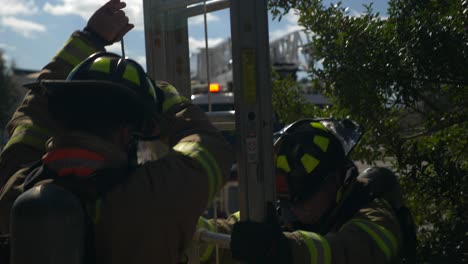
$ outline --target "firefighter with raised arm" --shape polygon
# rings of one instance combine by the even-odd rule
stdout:
[[[1,156],[0,231],[4,236],[10,232],[10,213],[17,197],[38,186],[55,185],[72,193],[83,203],[88,220],[92,220],[92,232],[88,232],[84,263],[177,263],[192,237],[198,218],[214,195],[224,184],[233,160],[231,148],[216,128],[211,124],[202,110],[180,95],[174,87],[164,82],[153,82],[138,63],[130,59],[104,51],[104,46],[116,42],[133,27],[123,11],[125,4],[117,0],[111,0],[95,12],[84,30],[75,32],[48,65],[44,67],[37,82],[27,86],[30,90],[9,123],[10,139]],[[157,160],[138,165],[134,161],[138,140],[162,136],[166,138],[170,149],[167,154]],[[42,241],[32,233],[30,239]],[[21,252],[23,257],[27,257],[28,252]]]
[[[330,119],[305,119],[296,122],[281,130],[275,143],[276,189],[278,203],[275,211],[272,206],[266,221],[262,223],[247,221],[241,221],[238,213],[233,215],[226,220],[199,220],[199,227],[215,230],[215,224],[220,232],[231,233],[231,250],[221,250],[222,263],[231,263],[235,260],[249,263],[399,263],[404,259],[409,263],[414,262],[415,246],[415,232],[411,215],[403,203],[402,196],[395,175],[386,168],[372,167],[359,174],[357,168],[348,156],[359,140],[363,131],[359,125],[348,119],[338,120]],[[202,247],[201,260],[206,261],[213,261],[214,252],[213,247]]]

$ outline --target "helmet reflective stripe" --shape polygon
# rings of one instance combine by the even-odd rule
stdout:
[[[155,99],[156,99],[156,93],[155,89],[156,89],[153,84],[149,78],[146,78],[146,80],[148,84],[148,91],[151,96]]]
[[[234,213],[229,217],[233,217],[236,221],[237,222],[241,220],[240,215],[240,211],[238,211]]]
[[[127,64],[123,76],[123,78],[136,84],[136,85],[140,85],[140,82],[139,75],[136,68],[133,65]]]
[[[328,138],[321,136],[314,136],[313,143],[318,146],[323,152],[327,152],[330,140]]]
[[[299,230],[294,232],[295,233],[300,235],[304,240],[307,247],[309,251],[310,259],[310,263],[315,264],[327,264],[331,263],[331,252],[330,247],[326,238],[315,233]]]
[[[90,67],[89,69],[95,71],[106,73],[110,73],[110,68],[111,62],[109,58],[106,58],[102,57],[97,59],[96,59]]]
[[[190,157],[198,161],[208,174],[209,188],[209,194],[208,199],[211,200],[217,190],[221,187],[222,183],[222,177],[220,169],[216,161],[210,152],[204,148],[199,144],[195,142],[181,142],[173,147],[174,150],[179,152],[186,156]]]
[[[389,261],[397,255],[397,241],[394,235],[385,228],[375,223],[368,220],[362,219],[353,219],[342,228],[342,229],[347,226],[352,225],[357,226],[364,231],[375,241],[378,246],[383,252]]]
[[[283,170],[288,173],[291,171],[291,170],[288,163],[287,159],[285,155],[279,155],[277,159],[276,167]]]
[[[301,158],[301,162],[305,169],[307,173],[309,173],[311,172],[319,165],[320,161],[314,157],[306,153]]]
[[[163,91],[165,96],[163,104],[163,112],[167,112],[171,107],[177,104],[184,102],[188,102],[188,100],[184,97],[180,95],[179,94],[177,90],[172,86],[171,85],[167,85],[167,86],[160,87],[162,91]]]
[[[324,125],[319,122],[312,122],[310,123],[312,127],[323,130],[323,131],[328,132],[330,131],[324,126]]]
[[[208,261],[212,254],[214,249],[214,245],[212,244],[207,243],[203,245],[207,246],[206,247],[204,251],[202,253],[200,257],[200,261],[203,262]],[[217,231],[216,230],[215,228],[209,221],[202,217],[199,217],[197,224],[198,229],[199,228],[203,228],[213,232]]]
[[[48,130],[35,125],[18,125],[14,130],[11,136],[4,149],[6,149],[13,145],[18,143],[27,145],[36,149],[45,150],[45,143],[50,137],[52,133]]]
[[[69,64],[73,67],[79,64],[83,60],[93,53],[98,51],[89,45],[78,37],[70,37],[65,44],[65,46],[54,56],[63,60]]]

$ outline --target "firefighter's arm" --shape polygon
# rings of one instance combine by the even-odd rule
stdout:
[[[8,178],[18,170],[39,159],[45,151],[45,143],[53,134],[62,131],[60,125],[50,118],[47,111],[47,100],[40,88],[28,91],[22,103],[16,110],[7,126],[10,137],[0,157],[0,187],[4,185]],[[95,12],[88,22],[86,30],[74,32],[53,58],[42,70],[38,79],[65,79],[71,70],[83,60],[96,51],[104,51],[104,45],[111,44],[119,39],[132,28],[121,9],[126,5],[122,2],[114,0],[108,2]]]
[[[153,186],[153,192],[169,198],[171,206],[166,209],[165,213],[172,216],[172,223],[178,227],[174,237],[179,238],[174,243],[173,247],[181,250],[177,255],[182,256],[184,250],[192,239],[199,217],[218,191],[222,187],[229,177],[233,159],[232,146],[225,140],[221,134],[211,123],[203,111],[197,106],[193,105],[190,101],[179,94],[175,87],[165,82],[156,82],[157,87],[163,92],[162,113],[158,118],[159,122],[159,128],[155,130],[160,132],[161,136],[167,139],[169,150],[167,154],[155,161],[148,162],[143,165],[149,177],[147,182]]]
[[[328,233],[325,237],[316,233],[299,230],[286,234],[291,246],[293,258],[293,263],[297,264],[308,263],[332,263],[336,264],[345,263],[392,263],[399,258],[401,236],[397,221],[389,208],[379,202],[375,202],[372,206],[361,210],[358,214],[341,227],[340,231]]]
[[[122,9],[127,5],[119,0],[111,0],[99,8],[89,19],[86,26],[83,30],[74,32],[66,42],[62,49],[60,49],[50,62],[42,69],[38,79],[65,79],[72,69],[82,61],[92,54],[99,51],[104,51],[106,45],[110,45],[118,41],[129,31],[135,26],[129,23],[128,17],[126,17],[125,13]]]
[[[217,129],[211,124],[206,115],[198,106],[194,105],[187,99],[178,93],[175,87],[165,82],[156,82],[157,86],[163,93],[162,114],[160,119],[164,121],[160,123],[161,134],[166,138],[172,153],[184,156],[183,163],[188,166],[186,167],[188,175],[193,174],[188,180],[186,186],[179,186],[180,189],[186,189],[180,194],[185,198],[202,204],[193,204],[192,208],[197,210],[195,221],[214,197],[217,192],[224,184],[229,177],[233,159],[232,146],[228,143]],[[203,185],[203,189],[194,190],[194,186]],[[193,218],[193,211],[187,210],[187,211]],[[192,180],[194,185],[189,185]],[[197,179],[197,174],[201,174]]]

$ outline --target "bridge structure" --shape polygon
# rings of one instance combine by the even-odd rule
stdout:
[[[293,71],[307,71],[315,61],[312,55],[310,44],[312,40],[312,35],[301,30],[297,30],[286,34],[269,42],[270,56],[270,63],[275,67],[280,67],[283,69]],[[201,83],[207,83],[208,75],[211,82],[227,83],[232,82],[232,46],[231,39],[229,38],[213,47],[207,49],[202,47],[196,55],[196,65],[195,73],[193,78]],[[208,50],[208,57],[206,53]],[[207,59],[209,60],[207,64]]]

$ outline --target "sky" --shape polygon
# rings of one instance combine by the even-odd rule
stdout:
[[[28,70],[40,70],[55,54],[62,46],[74,30],[82,29],[86,24],[87,20],[97,8],[104,4],[108,0],[0,0],[0,48],[8,62],[13,63],[16,68]],[[129,18],[131,23],[135,24],[135,28],[125,36],[125,44],[126,56],[135,59],[143,65],[146,65],[145,52],[143,15],[143,0],[126,0],[127,6],[124,10]],[[229,10],[225,9],[207,14],[208,34],[208,42],[210,47],[216,45],[230,36]],[[279,22],[270,18],[269,25],[269,32],[270,40],[274,40],[291,32],[302,29],[297,23],[298,16],[291,12]],[[199,48],[204,47],[205,43],[203,16],[189,18],[189,45],[191,54],[196,54]],[[349,14],[358,16],[364,9],[363,4],[369,3],[370,0],[344,0],[343,6],[349,7]],[[384,15],[387,7],[386,0],[375,0],[374,9]],[[120,54],[121,48],[119,42],[106,49]],[[324,2],[328,4],[336,1],[326,0]]]

